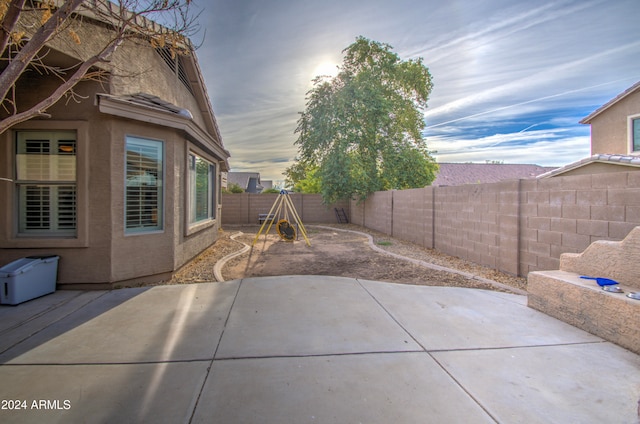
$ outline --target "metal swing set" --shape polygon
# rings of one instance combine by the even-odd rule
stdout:
[[[291,223],[295,223],[300,232],[304,238],[307,245],[311,246],[306,230],[286,190],[281,190],[272,207],[253,241],[252,246],[256,244],[266,225],[269,224],[265,232],[265,238],[277,218],[276,229],[281,239],[285,241],[293,242],[296,238],[296,229]]]

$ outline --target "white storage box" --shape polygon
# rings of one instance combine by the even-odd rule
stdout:
[[[14,261],[0,268],[0,303],[5,304],[14,305],[54,292],[56,288],[58,256],[31,256]]]

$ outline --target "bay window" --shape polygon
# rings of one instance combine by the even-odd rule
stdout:
[[[126,140],[126,168],[125,219],[125,233],[136,233],[163,230],[163,142],[128,136]]]
[[[193,224],[208,220],[215,219],[215,209],[216,205],[215,198],[215,181],[216,169],[214,164],[200,157],[193,153],[189,153],[188,158],[188,174],[189,212],[189,223]]]

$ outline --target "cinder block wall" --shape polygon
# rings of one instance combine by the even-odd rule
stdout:
[[[391,234],[395,237],[426,247],[433,248],[433,190],[419,189],[411,189],[409,190],[395,191],[391,192],[393,197],[392,222]]]
[[[539,180],[522,180],[521,202],[520,275],[526,275],[530,271],[559,269],[560,253],[578,253],[583,251],[595,240],[608,240],[621,241],[636,226],[640,224],[640,173],[631,172],[593,175],[587,175]]]
[[[373,192],[364,203],[364,209],[363,214],[365,224],[362,226],[387,234],[392,234],[393,197],[394,193],[393,191]]]
[[[350,220],[350,205],[348,201],[344,201],[333,205],[324,205],[322,202],[322,197],[319,195],[300,195],[296,194],[291,197],[296,199],[299,198],[302,204],[300,208],[296,205],[298,212],[301,216],[303,223],[337,223],[337,220],[334,208],[344,209],[347,216]]]
[[[365,209],[364,208],[365,204],[362,202],[351,201],[350,206],[350,222],[355,223],[359,225],[364,226],[364,213]]]
[[[222,194],[221,199],[222,208],[221,215],[222,224],[248,224],[250,211],[249,204],[249,194]],[[256,217],[253,217],[252,223],[256,222]]]
[[[635,226],[640,225],[640,173],[622,173],[572,176],[538,180],[514,180],[497,183],[446,187],[427,187],[423,189],[374,193],[361,204],[351,201],[352,222],[408,241],[515,275],[526,276],[530,271],[558,269],[560,254],[567,252],[582,252],[595,240],[622,240]]]
[[[279,195],[277,194],[261,194],[240,193],[236,194],[222,194],[222,225],[236,225],[257,224],[259,214],[265,214],[269,212],[273,206]],[[350,203],[347,201],[328,206],[323,204],[321,195],[317,194],[293,194],[288,196],[292,202],[303,223],[336,223],[337,221],[334,208],[344,208],[349,218],[350,216]]]
[[[333,207],[344,208],[351,222],[386,234],[515,275],[525,276],[531,271],[559,269],[560,253],[578,253],[584,251],[595,240],[622,240],[635,226],[640,225],[640,172],[569,176],[538,180],[513,180],[498,183],[379,192],[373,193],[364,202],[347,201],[326,207],[322,202],[320,195],[289,195],[304,223],[337,223]],[[249,194],[222,194],[222,224],[257,224],[258,214],[269,212],[278,194]]]
[[[470,260],[476,263],[517,275],[518,247],[519,180],[491,184],[484,184],[437,188],[430,188],[436,190],[435,211],[435,239],[434,248],[448,254]]]

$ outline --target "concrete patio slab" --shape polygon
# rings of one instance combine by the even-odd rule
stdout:
[[[31,337],[23,343],[1,354],[0,361],[8,363],[68,364],[91,363],[121,363],[147,361],[194,360],[212,357],[218,342],[239,283],[223,284],[201,284],[117,290],[100,297],[76,313],[57,322]]]
[[[4,332],[14,327],[43,314],[66,303],[84,292],[79,291],[57,291],[37,299],[36,301],[30,301],[17,305],[0,305],[0,332]],[[100,291],[95,291],[94,294],[99,295],[105,293]]]
[[[478,290],[461,290],[451,287],[430,287],[428,291],[419,286],[405,285],[394,285],[380,282],[362,281],[363,285],[406,330],[428,351],[463,349],[496,348],[514,346],[533,346],[563,343],[576,343],[602,341],[602,339],[580,330],[527,307],[526,300],[523,296],[492,291]]]
[[[209,423],[214,416],[217,423],[367,423],[371,424],[406,423],[488,423],[495,422],[426,353],[405,352],[393,354],[365,354],[295,358],[271,358],[216,361],[204,389],[194,416],[194,423]]]
[[[12,423],[28,424],[53,423],[182,423],[190,420],[210,362],[183,362],[181,363],[85,365],[3,365],[0,369],[0,401],[24,401],[24,409],[14,409],[15,404],[5,404],[6,409],[0,409],[0,421],[5,424]]]
[[[108,292],[36,299],[11,309],[0,309],[8,323],[1,334],[9,334],[13,340],[0,355],[0,422],[30,423],[123,422],[185,423],[206,422],[242,423],[447,422],[524,422],[637,423],[637,402],[640,397],[640,356],[526,307],[524,297],[474,289],[409,286],[334,277],[291,276],[247,279],[229,282],[125,289]]]
[[[524,349],[520,348],[445,352],[439,352],[432,354],[444,368],[500,423],[520,422],[525,423],[639,423],[638,402],[640,395],[640,356],[610,343],[598,343],[548,346]]]
[[[19,343],[34,335],[54,323],[70,315],[106,293],[105,291],[93,291],[89,292],[73,291],[59,291],[36,300],[13,306],[0,306],[0,321],[2,328],[0,332],[0,352],[4,352]]]
[[[361,286],[356,279],[322,276],[286,276],[243,280],[220,345],[216,358],[287,356],[296,356],[369,352],[415,351],[421,349],[403,329],[397,325],[394,321]]]

